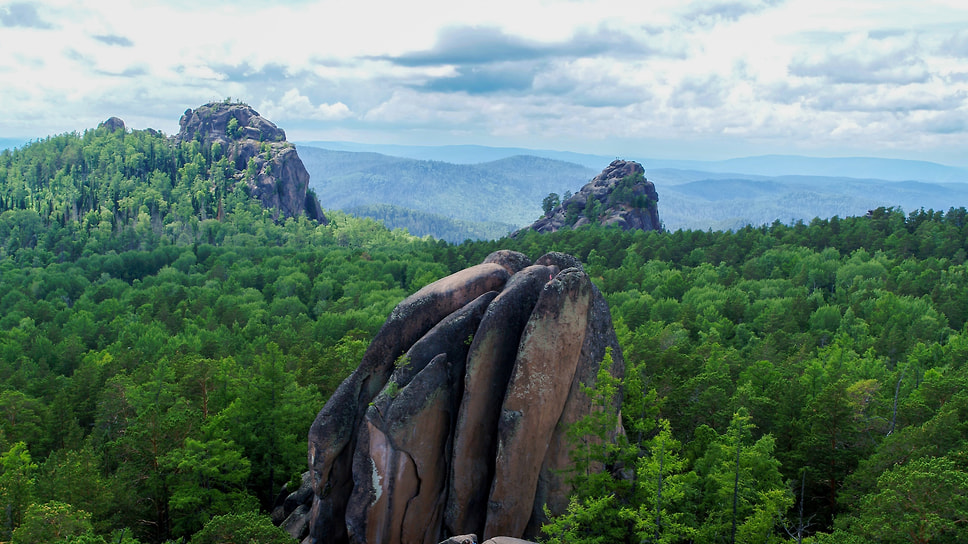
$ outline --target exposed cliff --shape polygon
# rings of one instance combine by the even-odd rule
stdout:
[[[566,437],[566,429],[593,409],[580,384],[593,385],[607,349],[612,350],[613,364],[608,370],[618,378],[624,377],[624,364],[605,300],[575,258],[552,252],[534,262],[518,252],[498,251],[479,264],[430,284],[396,306],[365,353],[359,367],[348,377],[320,411],[309,432],[310,492],[294,493],[288,509],[277,514],[296,539],[310,533],[304,542],[355,543],[405,542],[434,544],[452,535],[533,537],[547,513],[562,514],[566,508],[570,490],[565,472],[571,465],[571,443]],[[619,410],[620,394],[609,410]]]
[[[641,164],[631,161],[615,160],[577,193],[567,197],[561,202],[551,202],[545,216],[527,228],[541,232],[553,232],[565,227],[577,228],[587,224],[615,225],[625,230],[662,230],[657,209],[658,196],[653,183],[644,178],[645,170]]]
[[[223,153],[233,164],[237,172],[234,179],[245,182],[252,196],[259,199],[266,208],[275,211],[275,218],[305,215],[310,219],[325,223],[326,219],[314,194],[309,191],[309,174],[300,159],[293,144],[287,142],[285,132],[274,124],[261,116],[251,107],[242,103],[213,102],[193,110],[187,109],[179,121],[180,131],[174,138],[177,143],[195,140],[207,145],[219,144]]]

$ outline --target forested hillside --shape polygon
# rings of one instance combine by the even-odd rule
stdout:
[[[365,213],[369,217],[382,219],[391,228],[406,228],[415,235],[433,234],[435,238],[458,242],[471,238],[498,238],[541,217],[541,200],[551,192],[576,191],[597,173],[576,164],[535,157],[517,156],[480,164],[454,164],[436,161],[422,161],[378,154],[335,151],[300,145],[299,152],[312,177],[311,185],[324,207]],[[458,221],[464,224],[451,228],[439,221],[428,225],[427,214]],[[388,214],[373,210],[377,205],[394,207],[398,212]],[[406,209],[422,213],[407,213]]]
[[[357,217],[374,219],[391,229],[405,229],[413,235],[422,237],[426,236],[453,243],[459,243],[467,240],[498,239],[517,229],[514,225],[492,221],[466,221],[403,207],[385,204],[370,204],[346,208],[342,211]]]
[[[735,174],[718,174],[662,169],[649,170],[649,176],[656,184],[660,191],[663,223],[670,229],[732,230],[748,225],[767,225],[777,220],[788,224],[800,220],[808,222],[815,217],[827,218],[863,215],[869,210],[881,207],[897,207],[907,212],[923,208],[946,209],[954,203],[968,202],[968,183],[931,183],[842,177],[796,176],[775,176],[771,177]]]
[[[968,491],[968,275],[968,212],[963,208],[909,213],[881,207],[868,217],[835,218],[724,231],[628,232],[597,227],[454,245],[388,231],[375,222],[327,211],[329,226],[297,218],[279,222],[243,193],[210,191],[223,172],[217,150],[182,146],[172,153],[158,133],[92,131],[47,139],[0,157],[0,541],[52,542],[51,526],[77,542],[223,542],[230,538],[285,543],[289,537],[270,526],[267,513],[282,485],[306,469],[306,433],[316,412],[352,368],[393,306],[421,286],[479,261],[496,248],[516,249],[534,257],[554,249],[578,256],[609,302],[628,368],[625,383],[603,383],[595,394],[605,403],[612,387],[623,387],[625,441],[599,449],[591,439],[610,423],[590,421],[573,431],[588,446],[576,461],[578,490],[569,513],[546,528],[548,542],[794,542],[964,542]],[[601,459],[612,471],[589,479],[582,467]]]

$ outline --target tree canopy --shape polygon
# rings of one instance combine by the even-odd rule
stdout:
[[[57,518],[76,541],[164,542],[175,538],[206,543],[238,528],[260,543],[280,536],[262,523],[281,486],[305,471],[305,435],[316,412],[351,370],[394,305],[421,286],[479,261],[496,249],[513,249],[534,257],[553,250],[576,255],[609,302],[628,371],[623,383],[600,380],[600,403],[622,389],[624,439],[575,463],[601,462],[610,470],[592,480],[578,481],[569,512],[546,525],[547,541],[721,542],[824,541],[951,542],[966,540],[966,453],[968,446],[968,273],[968,211],[877,209],[867,216],[746,227],[733,231],[631,232],[595,227],[456,245],[388,230],[377,222],[328,211],[329,226],[293,218],[280,223],[232,184],[242,173],[196,141],[172,148],[162,134],[100,130],[57,136],[0,154],[0,503],[2,540],[22,539]],[[607,428],[610,422],[590,421],[575,429],[576,441]]]

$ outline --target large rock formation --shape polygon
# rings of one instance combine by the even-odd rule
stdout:
[[[581,390],[580,382],[592,386],[607,349],[612,349],[613,366],[608,370],[617,377],[624,376],[624,364],[604,299],[575,258],[552,252],[533,263],[520,253],[499,250],[482,263],[430,284],[396,306],[367,350],[359,367],[348,377],[320,411],[309,432],[310,502],[298,490],[277,520],[298,509],[297,502],[310,503],[308,543],[436,543],[455,535],[533,538],[544,520],[544,506],[557,515],[567,506],[570,443],[565,438],[566,428],[592,410],[591,402]],[[607,409],[618,410],[621,399]]]
[[[176,142],[196,140],[208,145],[218,144],[237,170],[236,181],[244,181],[253,197],[258,198],[267,209],[274,210],[275,218],[304,216],[320,222],[326,222],[319,202],[309,190],[309,175],[293,144],[287,142],[285,132],[259,114],[249,106],[241,103],[213,102],[193,110],[187,109],[179,121],[180,131],[174,138]]]
[[[599,223],[603,225],[615,225],[625,230],[662,230],[657,210],[658,196],[653,183],[644,178],[644,169],[642,165],[634,161],[615,160],[580,190],[555,206],[544,216],[528,228],[541,232],[553,232],[565,227],[577,228],[590,223]]]

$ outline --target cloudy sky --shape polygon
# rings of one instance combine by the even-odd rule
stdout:
[[[32,138],[88,128],[115,114],[133,128],[154,128],[172,134],[184,109],[228,97],[246,102],[288,132],[290,141],[342,140],[366,143],[498,145],[660,158],[711,159],[778,153],[830,156],[855,155],[923,159],[968,166],[968,3],[963,0],[588,0],[530,0],[290,1],[277,7],[268,1],[167,0],[157,1],[62,0],[26,2],[0,0],[0,137]]]

